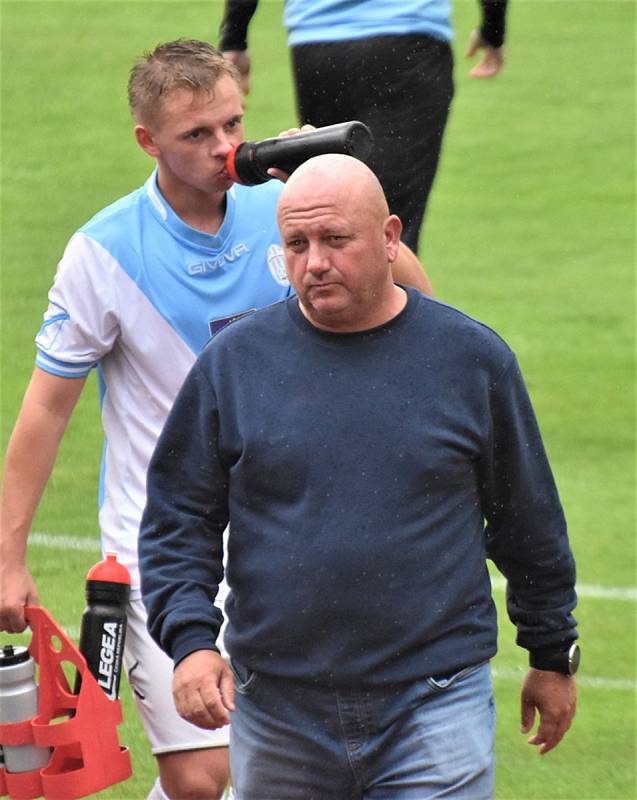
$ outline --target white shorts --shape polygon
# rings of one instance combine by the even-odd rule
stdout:
[[[124,660],[130,686],[133,692],[142,721],[154,755],[176,751],[229,746],[229,726],[216,730],[205,730],[190,723],[180,717],[175,708],[172,695],[173,662],[153,641],[146,627],[147,614],[141,598],[129,601]]]

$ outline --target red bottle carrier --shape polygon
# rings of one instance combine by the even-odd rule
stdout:
[[[51,757],[44,767],[29,772],[11,773],[0,767],[0,796],[8,795],[13,800],[29,800],[42,796],[50,800],[71,800],[93,794],[130,777],[132,770],[129,749],[119,745],[117,730],[122,721],[120,700],[109,700],[90,672],[83,656],[44,608],[29,606],[26,610],[27,620],[33,636],[28,651],[39,666],[39,710],[37,716],[21,722],[0,724],[0,744],[8,746],[30,744],[52,748]],[[78,695],[72,693],[62,667],[62,662],[70,662],[81,674],[81,688]]]

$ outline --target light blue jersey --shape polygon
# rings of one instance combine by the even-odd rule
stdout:
[[[450,0],[294,0],[285,0],[284,23],[288,31],[290,46],[304,44],[391,35],[426,34],[445,41],[452,40]]]
[[[224,222],[216,235],[203,234],[184,223],[172,210],[158,190],[155,172],[143,187],[101,211],[72,237],[59,265],[42,326],[36,338],[38,367],[62,377],[84,377],[97,366],[101,385],[102,419],[106,438],[101,475],[99,516],[104,550],[115,550],[132,573],[134,589],[138,586],[137,557],[137,533],[146,498],[145,485],[147,465],[167,415],[190,367],[209,337],[234,317],[281,300],[290,293],[276,220],[276,204],[283,185],[274,180],[257,187],[233,186],[228,193]]]

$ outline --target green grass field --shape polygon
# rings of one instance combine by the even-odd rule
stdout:
[[[531,391],[568,517],[579,570],[580,600],[578,612],[583,651],[578,714],[573,728],[558,749],[541,760],[519,732],[518,692],[526,654],[514,645],[514,630],[505,618],[501,583],[494,588],[501,616],[500,652],[494,662],[498,708],[498,800],[602,800],[635,798],[635,743],[634,312],[635,9],[629,0],[512,0],[509,19],[508,66],[495,83],[469,81],[461,50],[479,14],[474,0],[459,0],[453,7],[457,34],[456,95],[442,159],[420,250],[440,298],[493,325],[517,351]],[[181,36],[216,39],[222,0],[152,2],[124,0],[1,0],[2,48],[2,326],[1,330],[2,444],[6,446],[34,360],[33,343],[56,264],[71,233],[96,210],[142,183],[152,162],[135,147],[124,90],[132,58],[159,42]],[[36,522],[29,560],[45,607],[76,635],[83,605],[83,575],[97,558],[96,491],[100,445],[97,388],[92,380],[72,421]],[[246,106],[249,138],[275,134],[295,121],[280,0],[263,0],[252,25],[253,89]],[[154,779],[154,767],[126,686],[122,691],[125,719],[119,736],[133,750],[134,776],[99,797],[142,800]]]

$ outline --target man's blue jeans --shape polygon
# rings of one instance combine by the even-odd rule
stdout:
[[[430,678],[411,683],[364,690],[337,690],[278,679],[251,672],[235,663],[236,709],[232,718],[230,746],[231,769],[236,800],[430,800],[434,798],[462,798],[466,800],[487,800],[493,796],[495,711],[489,664],[468,668],[444,680]]]

